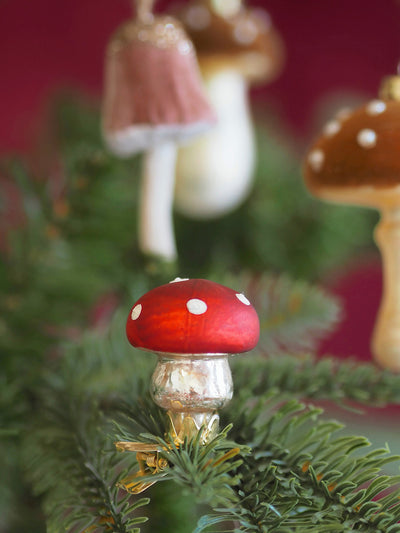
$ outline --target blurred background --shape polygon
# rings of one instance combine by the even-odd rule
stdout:
[[[256,269],[263,261],[273,270],[301,277],[310,269],[309,281],[315,281],[339,297],[344,309],[343,321],[319,346],[319,353],[371,361],[370,340],[382,291],[380,254],[373,244],[372,228],[378,217],[378,213],[359,223],[360,213],[350,207],[347,215],[327,214],[317,200],[313,203],[304,201],[308,194],[300,179],[300,163],[314,137],[339,108],[356,106],[377,96],[382,77],[396,73],[400,57],[400,0],[248,0],[248,6],[266,8],[284,43],[286,59],[281,74],[270,83],[251,89],[251,104],[256,123],[268,127],[268,133],[260,136],[261,177],[271,174],[261,185],[242,211],[218,224],[180,221],[180,244],[192,261],[190,242],[208,231],[216,244],[221,235],[243,243],[248,228],[255,232],[249,250],[254,252],[254,243],[263,245],[265,249],[252,255]],[[10,310],[10,325],[23,326],[9,342],[21,358],[21,362],[5,347],[3,364],[9,363],[11,376],[41,377],[41,351],[44,361],[57,359],[57,352],[43,350],[41,333],[36,326],[36,303],[50,301],[45,332],[51,341],[64,337],[75,339],[74,320],[74,297],[84,288],[90,315],[84,319],[93,326],[107,322],[119,301],[113,291],[92,302],[97,287],[114,276],[115,286],[124,286],[116,258],[131,259],[133,237],[123,234],[114,249],[109,235],[117,228],[126,228],[125,212],[117,213],[110,197],[115,189],[114,174],[109,181],[103,179],[114,165],[121,174],[117,186],[119,198],[130,184],[123,185],[127,169],[115,159],[106,158],[99,162],[85,155],[84,139],[88,131],[92,136],[87,143],[90,149],[100,143],[98,111],[103,89],[104,56],[107,43],[117,27],[131,15],[131,2],[127,0],[0,0],[0,157],[12,154],[29,158],[47,145],[44,154],[53,162],[51,154],[56,151],[49,120],[59,94],[68,90],[81,95],[94,106],[95,119],[87,109],[79,122],[80,106],[67,106],[60,114],[65,136],[64,150],[68,157],[76,182],[68,191],[74,202],[78,229],[70,243],[58,238],[57,228],[46,226],[45,259],[57,257],[54,271],[63,281],[62,252],[78,250],[71,260],[76,293],[52,280],[47,285],[46,270],[29,268],[26,291],[30,299],[9,297],[4,307]],[[350,431],[364,432],[377,446],[389,442],[393,452],[400,453],[400,441],[394,419],[398,414],[398,406],[381,409],[370,408],[362,419],[349,412],[340,412],[340,419],[348,423]],[[5,233],[21,215],[22,207],[11,200],[19,195],[0,165],[0,191],[4,189],[6,201],[0,196],[0,282]],[[76,229],[68,220],[61,184],[55,184],[49,195],[54,202],[49,211],[61,228]],[[80,204],[78,185],[81,171],[95,177]],[[104,257],[96,264],[98,248],[87,246],[92,230],[104,249]],[[85,239],[79,242],[79,228],[86,228],[86,212],[94,216]],[[155,7],[161,11],[174,8],[176,1],[158,0]],[[15,399],[5,403],[19,410],[20,394],[16,388]],[[19,480],[10,467],[8,476],[20,493]],[[98,194],[93,214],[89,208],[93,191]],[[3,276],[5,295],[14,286]],[[326,226],[337,222],[337,237]],[[0,455],[11,463],[14,451]],[[29,290],[31,270],[37,283]],[[60,292],[68,305],[55,301]],[[342,247],[338,242],[349,234],[348,242]],[[108,210],[105,217],[102,210],[104,197]],[[264,215],[276,207],[280,214]],[[86,129],[82,123],[88,116],[91,122]],[[354,242],[357,235],[363,235],[363,243]],[[80,252],[85,261],[86,270],[81,268]],[[8,408],[3,410],[13,419],[14,412]],[[335,251],[344,249],[345,261]],[[48,289],[43,299],[41,291],[43,286]],[[44,180],[55,177],[48,171]],[[79,141],[73,133],[80,128]],[[319,219],[325,226],[319,233]],[[0,315],[0,340],[3,332]],[[134,163],[134,172],[138,173],[138,164]],[[259,210],[251,217],[253,207]]]
[[[253,0],[248,4],[266,8],[283,38],[286,49],[286,61],[282,74],[269,85],[252,89],[251,95],[253,110],[267,110],[272,123],[283,137],[302,154],[325,121],[341,106],[353,106],[377,95],[382,77],[396,72],[400,54],[400,3],[395,0],[338,0],[327,2],[316,0]],[[0,58],[1,72],[0,95],[0,153],[5,154],[12,152],[30,153],[43,126],[49,104],[60,89],[72,88],[99,102],[101,97],[105,46],[115,28],[130,15],[131,7],[129,0],[72,0],[55,2],[51,0],[0,0]],[[372,252],[340,270],[333,272],[322,282],[343,300],[346,316],[341,326],[322,346],[322,351],[341,356],[352,354],[361,359],[369,359],[369,340],[381,292],[381,272],[379,254]],[[163,10],[176,3],[159,0],[156,9]]]

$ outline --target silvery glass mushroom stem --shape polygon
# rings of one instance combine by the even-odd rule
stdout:
[[[387,207],[382,210],[382,217],[375,231],[375,240],[381,251],[383,267],[383,293],[372,340],[372,350],[377,361],[383,366],[400,372],[400,206],[398,207]]]
[[[175,260],[177,255],[174,233],[172,212],[174,191],[176,155],[177,149],[173,141],[163,143],[147,151],[144,155],[139,211],[139,244],[141,251],[147,254],[161,257],[166,260],[171,261]]]
[[[180,355],[158,354],[159,359],[151,380],[151,393],[155,403],[168,412],[170,424],[169,431],[177,443],[182,443],[185,437],[190,438],[194,437],[204,425],[201,441],[206,442],[215,436],[218,430],[219,417],[216,411],[226,405],[233,396],[233,383],[227,354],[209,356],[192,354]]]

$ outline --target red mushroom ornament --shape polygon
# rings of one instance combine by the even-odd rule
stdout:
[[[203,442],[210,440],[218,429],[219,416],[216,411],[228,403],[233,393],[232,379],[227,355],[249,351],[255,347],[259,338],[259,321],[256,311],[244,295],[217,283],[201,279],[177,279],[172,282],[156,288],[141,297],[132,308],[126,326],[128,340],[135,347],[157,353],[159,358],[151,383],[151,392],[155,403],[168,411],[171,433],[178,445],[185,438],[197,434],[201,427],[205,426],[202,436]]]

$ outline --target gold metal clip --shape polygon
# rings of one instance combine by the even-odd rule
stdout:
[[[165,449],[161,446],[136,442],[123,441],[119,441],[115,443],[115,445],[118,451],[123,451],[136,452],[136,456],[139,466],[139,470],[135,473],[123,479],[117,483],[118,487],[122,488],[128,492],[134,494],[138,494],[144,491],[155,483],[155,481],[148,481],[142,482],[139,478],[146,476],[159,473],[166,469],[168,466],[168,461],[160,456],[159,453]]]

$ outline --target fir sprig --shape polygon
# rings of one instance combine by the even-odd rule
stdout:
[[[340,424],[324,420],[319,409],[308,407],[294,400],[287,402],[280,406],[276,395],[270,394],[242,404],[241,410],[231,412],[234,422],[232,434],[238,442],[251,443],[252,453],[244,459],[243,466],[239,469],[240,483],[237,489],[239,498],[235,507],[222,511],[220,519],[225,521],[231,513],[231,519],[240,522],[242,531],[273,532],[294,531],[314,532],[323,530],[336,531],[395,532],[400,530],[398,523],[400,516],[400,490],[396,487],[400,482],[400,476],[384,476],[384,468],[387,463],[400,460],[398,456],[390,456],[388,448],[367,452],[363,451],[371,444],[363,437],[336,437]],[[203,518],[196,531],[202,531],[217,521],[218,512],[209,518]]]
[[[258,274],[243,273],[237,276],[230,275],[223,277],[222,282],[229,286],[241,288],[258,312],[260,319],[260,340],[257,348],[265,355],[277,355],[283,353],[305,353],[313,351],[317,348],[320,340],[335,328],[342,317],[342,311],[340,301],[318,286],[302,281],[294,280],[286,275],[275,275],[270,273]]]
[[[275,388],[281,395],[287,395],[316,400],[330,400],[343,404],[354,401],[360,404],[375,406],[383,406],[400,401],[400,376],[385,370],[380,370],[372,363],[361,363],[353,359],[343,360],[327,356],[319,358],[310,354],[297,357],[290,355],[281,354],[277,357],[265,358],[262,352],[257,358],[254,353],[252,357],[240,356],[232,360],[231,364],[234,375],[235,389],[240,390],[247,390],[249,395],[257,396]]]
[[[125,465],[121,465],[121,457],[112,448],[106,437],[106,425],[97,404],[93,399],[75,398],[60,391],[55,396],[54,391],[47,394],[47,398],[53,405],[45,404],[40,417],[40,427],[33,428],[25,442],[25,457],[30,479],[37,494],[43,496],[43,507],[46,514],[49,533],[58,533],[63,530],[80,533],[111,531],[117,533],[140,532],[138,525],[143,523],[148,519],[140,513],[140,508],[151,502],[149,498],[136,499],[120,492],[116,484],[118,480],[134,468],[134,457],[125,456]]]

